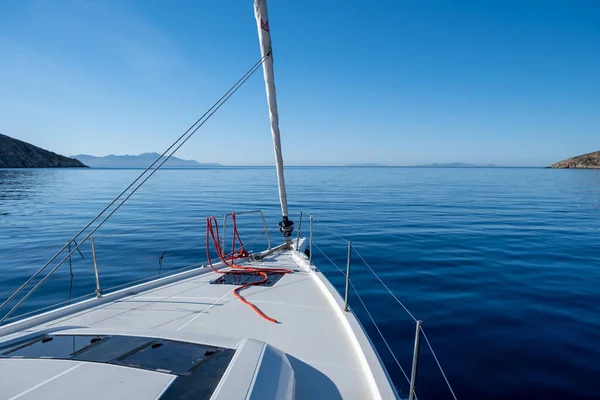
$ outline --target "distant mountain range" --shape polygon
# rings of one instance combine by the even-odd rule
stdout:
[[[80,167],[87,167],[83,164],[78,160],[72,159],[40,148],[31,144],[0,134],[0,168],[57,168]]]
[[[465,163],[456,162],[454,163],[437,163],[421,165],[417,165],[417,167],[442,167],[446,168],[450,167],[459,168],[481,168],[483,167],[487,168],[491,168],[496,167],[495,165],[491,164],[480,165]]]
[[[491,168],[496,166],[492,164],[480,165],[465,163],[454,162],[456,163],[437,163],[418,165],[407,165],[402,167],[424,167],[457,168]],[[347,167],[385,167],[388,166],[384,164],[370,163],[364,163],[362,164],[348,164]]]
[[[91,167],[96,168],[145,168],[152,164],[161,155],[157,153],[144,153],[139,155],[110,155],[99,157],[83,154],[72,156],[74,158]],[[163,168],[196,168],[222,166],[217,163],[201,163],[195,160],[184,160],[173,156],[164,164]]]
[[[348,164],[345,166],[352,167],[374,167],[385,166],[384,164],[374,163],[359,163],[355,164]]]
[[[600,150],[595,152],[589,153],[567,159],[554,164],[550,166],[550,168],[561,169],[600,169]]]

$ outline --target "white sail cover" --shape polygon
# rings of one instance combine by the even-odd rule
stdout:
[[[282,217],[288,217],[286,189],[285,184],[281,146],[278,114],[276,96],[276,91],[274,81],[273,62],[270,31],[269,26],[266,0],[255,0],[254,5],[261,51],[261,55],[265,58],[263,65],[263,69],[271,124],[271,130],[275,155],[279,194],[282,212]]]

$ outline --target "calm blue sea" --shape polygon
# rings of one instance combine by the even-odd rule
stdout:
[[[345,267],[346,245],[336,234],[349,239],[416,317],[424,321],[424,329],[459,399],[522,399],[543,398],[598,399],[600,392],[600,171],[500,168],[464,169],[458,168],[298,167],[286,169],[290,209],[296,224],[301,209],[315,214],[315,242],[339,267]],[[205,216],[260,208],[266,212],[270,228],[275,228],[280,215],[274,168],[223,168],[160,171],[95,235],[101,284],[106,288],[186,266],[205,261]],[[0,170],[0,299],[6,298],[141,171],[137,170],[48,170]],[[415,325],[355,256],[351,275],[361,295],[406,370],[410,369]],[[94,287],[90,245],[84,244],[81,256],[72,258],[73,283],[67,262],[19,311],[28,312],[68,298],[91,293]],[[452,398],[428,349],[423,346],[417,390],[420,399]],[[350,302],[376,345],[399,389],[406,395],[408,385],[354,294]],[[256,251],[266,247],[257,216],[240,216],[242,238]],[[341,292],[344,278],[316,248],[313,259]]]

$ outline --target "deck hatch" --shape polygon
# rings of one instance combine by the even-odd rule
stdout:
[[[234,350],[201,344],[148,337],[127,336],[119,335],[59,335],[49,334],[31,338],[4,346],[0,345],[0,358],[51,359],[60,359],[104,363],[161,372],[182,376],[189,376],[193,374],[209,361],[213,359],[221,359],[224,351],[233,354]]]
[[[260,274],[252,273],[236,273],[234,274],[226,273],[209,282],[212,284],[222,284],[239,285],[243,285],[251,283],[258,282],[264,279]],[[275,285],[285,274],[281,273],[273,273],[269,272],[271,273],[267,273],[268,281],[264,283],[260,284],[256,284],[255,286],[264,286],[271,287]]]
[[[84,350],[95,346],[107,337],[103,336],[91,335],[44,335],[8,346],[4,348],[0,348],[0,356],[4,357],[31,358],[48,358],[69,359]]]
[[[226,349],[216,353],[198,366],[193,366],[191,375],[182,376],[178,376],[159,399],[163,400],[193,400],[209,400],[217,386],[222,378],[225,371],[230,363],[235,351],[231,349]]]
[[[132,353],[150,343],[153,339],[145,337],[125,336],[120,336],[110,336],[100,344],[76,355],[73,359],[75,360],[82,361],[101,362],[108,363],[114,360]]]
[[[48,358],[100,363],[148,370],[177,376],[160,398],[165,399],[209,399],[222,378],[233,357],[236,350],[200,344],[147,337],[112,335],[57,335],[49,334],[31,338],[0,347],[0,358],[44,359]]]
[[[136,351],[118,359],[113,362],[114,364],[145,369],[169,371],[169,373],[180,375],[188,375],[192,373],[194,369],[215,355],[220,349],[215,347],[183,342],[172,341],[168,340],[154,340]]]

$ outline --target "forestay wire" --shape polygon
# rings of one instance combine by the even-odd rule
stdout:
[[[263,56],[248,70],[242,76],[236,83],[174,142],[148,167],[126,188],[116,197],[82,229],[71,239],[43,266],[35,273],[10,296],[0,306],[0,310],[13,300],[16,296],[57,258],[72,243],[84,232],[99,219],[133,187],[130,193],[125,196],[119,204],[97,225],[43,278],[11,309],[0,319],[0,323],[4,322],[9,316],[71,256],[88,239],[150,178],[159,169],[194,135],[199,128],[203,126],[214,113],[220,109],[227,100],[261,67],[264,62],[272,54],[269,52]],[[135,184],[143,178],[137,185]]]

